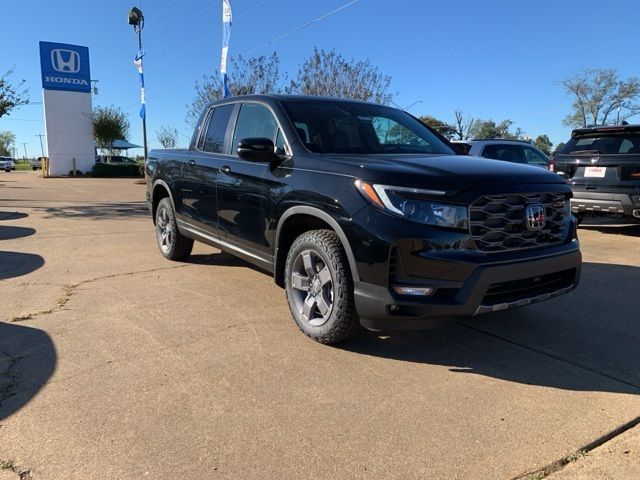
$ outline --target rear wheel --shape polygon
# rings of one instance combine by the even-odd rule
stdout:
[[[361,329],[355,308],[353,293],[353,282],[346,255],[337,235],[332,230],[313,230],[300,235],[294,242],[289,250],[285,267],[285,290],[291,312],[299,328],[309,337],[321,343],[330,344],[343,341],[356,335]]]
[[[156,210],[156,230],[158,245],[161,252],[164,257],[170,260],[181,260],[187,258],[192,251],[194,240],[182,235],[178,230],[172,203],[170,198],[166,197],[160,200]]]

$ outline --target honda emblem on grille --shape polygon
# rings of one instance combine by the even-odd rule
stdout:
[[[545,207],[540,204],[533,204],[527,206],[525,212],[525,219],[528,230],[533,231],[543,229],[546,223],[545,212]]]

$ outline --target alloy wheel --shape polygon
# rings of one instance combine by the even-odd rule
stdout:
[[[293,265],[291,276],[291,284],[295,305],[298,311],[309,324],[315,326],[321,326],[327,322],[331,314],[334,298],[333,282],[330,270],[318,253],[312,250],[303,250],[296,258]]]

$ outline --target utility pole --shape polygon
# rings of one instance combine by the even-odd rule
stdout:
[[[24,148],[25,158],[24,156],[25,160],[26,160],[28,156],[27,153],[27,149],[26,147],[27,143],[25,142],[22,143]]]
[[[41,134],[34,135],[38,137],[39,137],[41,148],[42,153],[42,157],[44,157],[45,156],[44,151],[42,139],[45,135]]]

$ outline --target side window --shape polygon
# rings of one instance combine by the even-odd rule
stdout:
[[[516,163],[526,163],[524,156],[523,148],[518,145],[486,145],[481,156],[487,158],[494,159]]]
[[[230,117],[234,107],[234,104],[232,104],[216,107],[211,115],[204,139],[201,143],[201,147],[203,151],[215,153],[224,153],[224,141]]]
[[[526,159],[528,164],[537,165],[542,165],[546,166],[548,163],[548,158],[536,150],[531,148],[525,148],[524,150]]]
[[[256,103],[244,103],[239,113],[233,137],[233,144],[232,153],[236,154],[239,141],[245,138],[255,138],[253,137],[268,138],[276,142],[276,132],[278,128],[277,123],[272,113],[266,106]]]
[[[624,154],[629,153],[630,150],[634,149],[634,145],[630,140],[626,138],[622,140],[619,150],[619,153]]]

